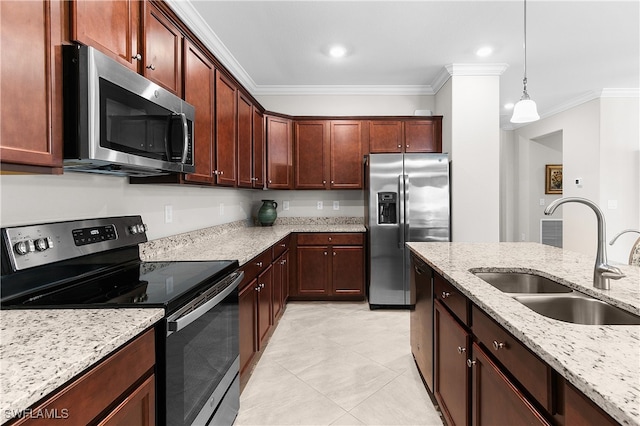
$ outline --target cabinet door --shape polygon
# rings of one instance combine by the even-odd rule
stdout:
[[[402,121],[392,121],[380,120],[378,121],[369,121],[369,137],[370,153],[398,153],[402,152]]]
[[[277,117],[267,117],[267,127],[266,131],[267,139],[267,188],[274,189],[289,189],[293,188],[292,177],[292,147],[291,124],[290,120]]]
[[[155,417],[155,375],[148,378],[137,388],[102,421],[97,424],[100,426],[115,426],[119,425],[136,426],[153,426],[156,424]]]
[[[363,180],[363,160],[362,121],[331,121],[330,135],[331,143],[330,188],[335,189],[361,189]]]
[[[181,85],[182,77],[182,48],[183,36],[176,26],[159,10],[151,2],[147,1],[144,27],[145,39],[144,37],[143,75],[163,87],[179,96],[183,93]]]
[[[329,122],[317,120],[319,121],[301,121],[295,122],[294,129],[294,150],[295,154],[294,169],[294,183],[296,189],[323,189],[328,188],[327,180],[329,175],[328,168],[328,162],[330,146],[329,139]]]
[[[253,107],[252,102],[244,95],[238,91],[237,108],[237,127],[238,135],[237,139],[238,153],[238,186],[249,188],[253,187],[253,168],[252,137]]]
[[[416,153],[429,153],[442,152],[441,133],[439,125],[440,121],[406,121],[404,124],[405,138],[404,136],[405,152]]]
[[[61,43],[62,1],[0,1],[0,43],[2,47],[0,53],[1,74],[0,85],[0,119],[3,123],[0,127],[0,159],[4,163],[53,167],[61,167],[63,147],[62,130],[62,59],[59,47]]]
[[[329,246],[298,246],[297,253],[297,271],[298,295],[329,295],[329,259]]]
[[[268,334],[271,326],[273,323],[273,304],[272,300],[273,278],[273,269],[271,265],[258,276],[258,280],[257,287],[259,287],[258,294],[258,350],[262,350],[264,341]]]
[[[254,105],[253,110],[252,149],[253,147],[252,156],[253,173],[252,176],[252,188],[264,188],[265,151],[264,119],[264,116]]]
[[[332,293],[335,295],[354,295],[358,296],[364,294],[364,248],[360,246],[333,246],[332,251]]]
[[[282,306],[282,292],[283,274],[282,257],[278,257],[273,264],[273,277],[272,294],[273,314],[274,322],[280,313]]]
[[[237,89],[233,83],[216,70],[216,166],[217,184],[225,186],[236,186],[236,132],[237,114],[236,103],[237,97],[236,93]]]
[[[284,307],[286,304],[289,296],[290,290],[290,271],[291,273],[290,266],[290,252],[288,249],[282,256],[282,263],[283,267],[282,274],[283,287],[282,298],[282,306]]]
[[[239,296],[239,345],[240,367],[240,374],[242,375],[250,364],[253,357],[257,350],[257,287],[258,283],[257,279],[253,279],[245,288],[240,291]]]
[[[213,65],[205,55],[189,42],[185,42],[185,55],[184,70],[185,76],[184,93],[186,102],[195,106],[194,141],[195,173],[185,175],[186,181],[207,183],[211,185],[214,181],[213,172],[215,162],[213,133],[214,125],[214,97],[215,70]]]
[[[415,294],[415,306],[410,313],[410,343],[412,352],[419,370],[430,391],[434,390],[433,383],[433,294],[430,268],[416,261],[412,258],[410,272],[410,281],[412,294]]]
[[[469,425],[469,369],[466,364],[469,345],[469,335],[437,300],[435,306],[435,389],[434,393],[448,424],[459,426]]]
[[[142,2],[138,0],[106,1],[83,0],[69,1],[71,8],[71,36],[73,40],[96,48],[134,71],[139,72],[139,62],[137,58],[143,59],[138,39],[139,35],[141,18],[140,14]],[[25,31],[24,27],[19,33],[25,35],[33,33]],[[29,21],[19,21],[23,23]]]
[[[474,343],[473,348],[472,384],[471,393],[473,399],[472,406],[473,425],[495,425],[499,424],[520,425],[546,425],[550,424],[534,407],[526,398],[510,381],[482,350],[479,346]]]

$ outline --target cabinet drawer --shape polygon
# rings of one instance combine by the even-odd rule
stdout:
[[[486,314],[474,305],[472,309],[472,330],[477,339],[479,344],[485,347],[487,352],[500,362],[521,385],[541,404],[551,412],[551,405],[549,391],[551,384],[551,373],[548,366],[516,339]]]
[[[273,259],[276,259],[284,252],[289,249],[290,243],[290,236],[287,236],[281,240],[272,247],[273,253]]]
[[[297,241],[298,245],[364,245],[364,233],[302,233],[297,236]]]
[[[250,261],[245,264],[240,268],[244,271],[245,275],[242,282],[239,287],[240,291],[243,288],[261,273],[265,269],[272,263],[273,257],[273,252],[271,248],[266,250],[259,255],[255,257]]]
[[[434,274],[434,285],[435,297],[451,310],[458,319],[465,325],[469,325],[469,302],[465,295],[460,292],[459,290],[438,274]]]

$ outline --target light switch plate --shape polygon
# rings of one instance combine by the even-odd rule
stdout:
[[[318,201],[317,204],[317,210],[322,210],[323,208],[323,201]]]
[[[339,208],[339,201],[333,201],[333,210],[339,210],[340,206]]]
[[[545,199],[543,198],[542,197],[539,201],[539,205],[542,206],[546,205],[545,204]]]
[[[219,215],[222,216],[224,215],[224,204],[222,203],[220,203],[219,210]]]
[[[284,200],[282,204],[283,206],[283,210],[285,211],[289,210],[289,202],[288,200]]]
[[[616,200],[608,200],[608,209],[612,210],[616,210],[618,207],[618,201]]]
[[[164,218],[165,223],[172,223],[173,214],[172,209],[172,205],[165,205],[164,210]]]

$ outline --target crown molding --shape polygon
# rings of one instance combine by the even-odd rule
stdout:
[[[497,63],[475,64],[467,64],[463,63],[455,64],[456,63],[443,66],[451,76],[501,76],[509,66],[507,63]]]
[[[640,97],[640,88],[603,88],[600,97],[603,98],[636,98]]]
[[[274,96],[285,95],[402,95],[406,96],[417,95],[434,95],[435,93],[431,86],[427,85],[328,85],[257,85],[252,95],[270,95]]]
[[[186,25],[211,52],[252,95],[256,89],[256,83],[221,41],[213,30],[206,22],[194,7],[191,0],[166,0],[167,4]]]

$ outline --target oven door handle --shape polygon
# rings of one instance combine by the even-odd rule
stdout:
[[[237,275],[233,280],[231,284],[218,294],[215,297],[191,312],[175,320],[168,320],[167,325],[168,330],[167,335],[180,331],[193,322],[204,315],[204,314],[224,300],[224,299],[236,289],[244,277],[244,271],[233,273]]]

